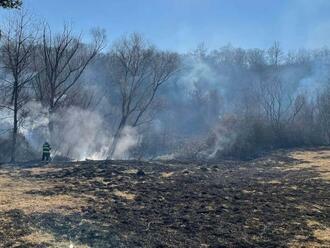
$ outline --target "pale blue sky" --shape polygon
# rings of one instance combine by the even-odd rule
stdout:
[[[278,40],[285,49],[322,47],[330,44],[330,0],[55,0],[23,0],[24,6],[40,18],[47,20],[54,29],[59,29],[64,22],[72,23],[74,28],[87,33],[90,28],[97,26],[106,29],[109,43],[124,34],[135,32],[140,32],[149,40],[161,48],[179,51],[188,51],[195,48],[199,43],[204,42],[207,47],[217,48],[230,43],[235,46],[240,46],[245,48],[258,47],[263,48],[269,46],[274,40]]]

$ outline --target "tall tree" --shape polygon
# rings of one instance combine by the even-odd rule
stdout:
[[[62,32],[54,35],[48,26],[45,24],[43,31],[41,44],[38,50],[38,56],[37,56],[34,64],[41,72],[35,80],[34,88],[38,99],[48,108],[50,117],[49,126],[50,137],[53,132],[54,124],[52,119],[52,115],[56,110],[68,97],[73,87],[77,85],[81,76],[87,67],[104,46],[105,36],[103,32],[95,29],[92,33],[94,39],[92,43],[88,45],[83,44],[80,36],[76,36],[69,27],[65,26]]]
[[[28,87],[35,75],[32,69],[31,64],[36,38],[36,32],[31,27],[31,21],[28,15],[24,12],[20,12],[18,15],[9,20],[8,24],[5,28],[3,37],[1,40],[1,52],[3,60],[3,64],[5,69],[8,74],[6,78],[3,80],[5,85],[4,89],[9,91],[9,98],[6,102],[6,106],[5,107],[13,112],[12,148],[11,149],[11,161],[14,162],[16,158],[16,150],[17,138],[19,130],[20,119],[24,105],[28,102]]]
[[[155,99],[158,90],[174,73],[178,68],[179,61],[177,53],[163,52],[159,51],[152,46],[147,44],[139,34],[132,34],[131,36],[123,38],[117,42],[109,55],[109,66],[111,77],[111,81],[115,83],[120,93],[121,111],[120,120],[114,136],[111,148],[109,154],[110,159],[113,155],[124,128],[127,126],[135,127],[143,123],[143,118]]]

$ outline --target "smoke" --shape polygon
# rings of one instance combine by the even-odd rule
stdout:
[[[43,107],[41,103],[36,101],[29,101],[24,107],[23,111],[26,116],[23,120],[23,123],[21,124],[20,133],[22,133],[29,143],[32,148],[37,151],[41,149],[40,148],[45,141],[45,140],[49,140],[50,135],[48,127],[49,121],[49,113],[47,109]]]
[[[54,130],[53,139],[56,154],[62,156],[73,158],[79,160],[87,159],[100,160],[107,159],[113,139],[113,135],[101,113],[96,110],[91,111],[91,110],[82,109],[78,107],[70,107],[54,115],[56,129]],[[140,138],[135,129],[130,127],[125,127],[117,146],[114,154],[114,158],[119,159],[125,159],[129,158],[129,153],[132,148],[137,145]]]
[[[99,111],[83,109],[75,106],[71,106],[67,108],[61,109],[55,113],[51,117],[54,122],[54,129],[52,135],[50,135],[49,128],[50,117],[49,112],[40,102],[30,101],[24,107],[22,113],[26,116],[21,124],[20,132],[28,142],[33,150],[41,152],[41,147],[45,141],[50,142],[52,149],[52,156],[70,158],[76,160],[81,160],[88,159],[99,160],[107,158],[113,140],[113,136],[103,116]],[[129,127],[125,127],[122,135],[118,143],[118,146],[114,154],[114,158],[119,159],[125,159],[129,158],[130,150],[136,146],[141,138],[136,129]],[[2,110],[0,116],[1,120],[0,125],[2,129],[10,129],[12,124],[12,111],[8,111]]]
[[[126,126],[123,130],[121,134],[121,137],[116,147],[116,149],[113,156],[113,159],[128,159],[129,157],[129,151],[134,147],[140,143],[142,137],[138,134],[137,129],[129,126]]]
[[[185,58],[183,63],[185,68],[184,72],[181,76],[179,82],[186,88],[188,92],[194,90],[196,86],[196,83],[203,81],[203,87],[205,87],[205,89],[210,88],[210,87],[215,85],[218,80],[219,76],[215,70],[205,61],[199,56],[190,56]]]
[[[254,56],[254,51],[245,50],[231,47],[226,47],[202,55],[191,54],[183,56],[184,69],[178,77],[177,86],[164,93],[163,97],[170,101],[166,115],[158,117],[159,137],[168,130],[166,139],[187,140],[193,141],[194,137],[207,137],[211,132],[212,140],[200,154],[208,158],[212,158],[223,151],[225,153],[232,147],[236,147],[236,143],[244,143],[245,139],[252,139],[254,128],[253,120],[267,121],[259,115],[264,111],[257,96],[262,93],[259,85],[261,81],[272,86],[272,80],[275,76],[281,80],[281,88],[279,92],[284,107],[280,114],[281,118],[289,118],[292,110],[295,106],[292,102],[300,95],[305,95],[306,99],[317,96],[330,83],[330,76],[328,68],[329,62],[328,50],[324,49],[314,51],[310,50],[306,51],[307,56],[298,52],[293,54],[293,60],[287,63],[283,54],[283,61],[278,70],[274,69],[267,60],[267,51],[261,53],[262,59]],[[250,147],[257,146],[252,142],[267,142],[268,137],[256,137],[256,141],[251,141]],[[232,120],[228,120],[224,112],[232,116]],[[172,150],[162,154],[171,154],[176,152]],[[256,133],[268,131],[257,129]],[[244,120],[250,120],[251,122],[245,124]],[[239,123],[234,123],[235,118]],[[209,94],[213,91],[217,94]],[[248,148],[248,145],[241,145]]]
[[[0,109],[0,134],[6,133],[7,132],[12,128],[12,124],[13,112],[10,110],[5,108],[1,108],[3,109]]]
[[[328,62],[324,61],[317,60],[312,63],[311,70],[311,72],[299,82],[299,85],[296,91],[299,94],[304,94],[308,96],[313,99],[317,96],[319,92],[324,90],[325,86],[326,88],[329,83],[330,79],[330,73],[328,69]]]
[[[208,158],[214,158],[218,153],[222,151],[227,147],[231,147],[234,143],[236,140],[238,135],[236,124],[237,124],[235,120],[232,116],[225,116],[218,124],[214,129],[213,132],[215,140],[214,144],[211,150],[208,154]]]
[[[79,107],[72,106],[56,113],[55,113],[53,117],[55,121],[54,126],[55,124],[54,132],[52,135],[52,140],[56,154],[67,157],[73,158],[78,160],[82,160],[87,158],[92,159],[105,159],[107,155],[106,153],[109,149],[109,145],[111,141],[111,136],[108,132],[106,126],[100,113],[96,111],[92,111],[79,108]]]
[[[189,144],[196,137],[201,140],[212,133],[213,139],[200,154],[207,158],[212,158],[230,147],[235,147],[235,142],[240,142],[243,127],[248,129],[246,137],[250,137],[251,132],[247,127],[250,123],[242,123],[247,112],[250,118],[254,118],[256,113],[263,114],[260,102],[258,98],[259,82],[271,78],[276,74],[282,81],[284,96],[289,95],[294,98],[301,94],[310,97],[315,96],[327,86],[330,80],[328,66],[329,56],[315,55],[313,51],[305,51],[310,55],[305,61],[296,54],[295,61],[281,64],[276,72],[271,65],[267,64],[267,55],[260,60],[247,50],[226,47],[221,49],[204,54],[188,54],[182,55],[183,67],[175,78],[168,81],[157,95],[157,99],[165,105],[164,109],[155,111],[155,115],[146,116],[154,122],[135,128],[128,126],[124,128],[117,146],[114,152],[113,159],[127,159],[132,158],[132,153],[141,152],[146,157],[150,158],[170,154],[176,154],[182,144]],[[88,73],[84,74],[85,82],[84,86],[86,91],[95,92],[94,96],[98,105],[91,107],[68,106],[57,109],[51,118],[54,123],[54,132],[50,135],[48,126],[50,118],[48,110],[37,101],[30,101],[22,111],[25,116],[24,121],[20,127],[20,131],[35,151],[40,151],[43,143],[48,140],[53,148],[52,155],[70,158],[78,160],[91,159],[104,159],[108,157],[114,134],[120,118],[120,96],[117,89],[108,87],[108,70],[104,65],[105,57],[101,57],[88,69]],[[12,111],[2,110],[0,114],[0,130],[11,128],[12,124]],[[290,105],[291,101],[287,100],[283,106]],[[287,117],[285,112],[282,117]]]

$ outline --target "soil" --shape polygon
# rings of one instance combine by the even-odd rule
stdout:
[[[0,247],[165,247],[330,247],[330,151],[326,148],[308,150],[277,151],[270,155],[249,162],[233,161],[212,162],[198,161],[102,161],[64,162],[44,164],[40,163],[23,163],[15,165],[0,165]]]

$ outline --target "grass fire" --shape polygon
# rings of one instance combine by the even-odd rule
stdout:
[[[124,248],[129,247],[163,248],[278,247],[298,248],[309,247],[330,247],[330,52],[329,19],[330,3],[321,0],[313,1],[206,0],[132,1],[73,1],[9,0],[0,3],[0,247]]]

